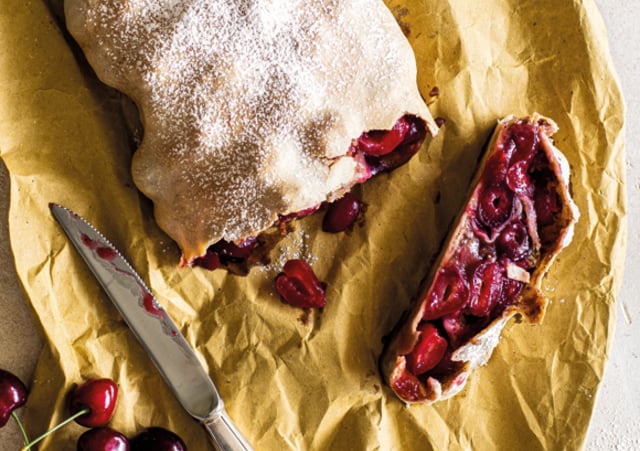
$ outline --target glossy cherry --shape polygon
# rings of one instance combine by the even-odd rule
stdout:
[[[363,133],[358,140],[358,148],[366,154],[376,156],[386,155],[392,151],[403,141],[411,126],[410,122],[403,116],[396,122],[391,130],[376,130]]]
[[[77,444],[77,451],[130,451],[130,445],[128,439],[121,433],[109,427],[100,427],[85,431],[79,438]]]
[[[488,185],[480,194],[478,202],[478,217],[482,223],[490,228],[495,228],[505,223],[511,215],[513,207],[513,194],[505,184],[500,184],[496,185]]]
[[[446,339],[439,335],[438,331],[434,325],[430,323],[425,323],[418,328],[419,338],[417,343],[413,350],[408,356],[407,360],[412,373],[417,376],[423,374],[432,369],[440,362],[447,350],[448,344]]]
[[[503,255],[514,261],[520,260],[530,255],[532,251],[530,238],[526,226],[521,222],[515,222],[508,225],[501,233],[497,240],[497,250]]]
[[[286,262],[281,273],[276,277],[276,289],[280,295],[284,302],[295,307],[304,308],[320,308],[325,306],[326,302],[324,288],[311,268],[304,260],[298,259],[293,259]]]
[[[393,376],[391,383],[394,391],[400,395],[404,399],[410,402],[415,402],[424,399],[425,390],[420,381],[417,377],[408,371],[403,371]]]
[[[131,439],[130,443],[131,447],[131,451],[186,451],[187,447],[181,438],[176,434],[166,429],[159,427],[150,427]]]
[[[333,233],[337,233],[346,230],[354,224],[357,219],[363,205],[352,193],[347,192],[343,197],[330,204],[323,219],[322,229],[326,232]]]
[[[416,116],[406,115],[403,119],[409,123],[409,127],[401,143],[392,151],[383,155],[375,155],[365,154],[365,159],[370,168],[371,176],[386,171],[390,171],[406,163],[420,148],[427,134],[426,125],[424,121]]]
[[[537,223],[542,226],[553,224],[556,216],[561,211],[561,202],[557,193],[545,187],[536,189],[534,196],[534,206],[537,218]]]
[[[70,412],[74,414],[88,408],[89,412],[76,418],[75,421],[79,424],[86,427],[100,427],[105,425],[109,422],[113,415],[116,405],[118,390],[117,385],[111,379],[103,378],[98,379],[90,379],[75,388],[72,392],[70,398]]]
[[[496,262],[484,262],[475,269],[471,281],[471,291],[468,309],[471,314],[480,317],[488,316],[499,301],[502,287],[503,272],[501,266]]]
[[[427,320],[435,319],[457,311],[464,307],[468,300],[468,287],[457,269],[452,266],[439,269],[431,288],[422,319]]]
[[[28,396],[28,392],[27,389],[21,380],[13,374],[5,370],[0,369],[0,427],[3,427],[7,422],[13,411],[25,404]]]

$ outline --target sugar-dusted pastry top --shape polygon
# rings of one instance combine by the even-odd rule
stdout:
[[[236,241],[257,234],[271,226],[279,216],[300,211],[336,197],[370,175],[349,150],[352,141],[366,131],[390,129],[399,118],[408,113],[423,118],[433,136],[437,129],[417,89],[415,57],[409,44],[383,1],[375,0],[65,0],[66,24],[100,79],[131,97],[138,104],[145,134],[131,164],[134,181],[142,192],[154,201],[156,222],[178,243],[187,262],[204,254],[208,246],[222,239]]]

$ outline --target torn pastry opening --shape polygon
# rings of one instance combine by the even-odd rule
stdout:
[[[382,369],[391,388],[403,400],[409,403],[437,401],[454,395],[462,389],[471,370],[487,361],[507,320],[518,313],[534,323],[541,322],[547,301],[539,290],[541,280],[554,257],[570,240],[578,212],[569,195],[568,165],[564,157],[554,146],[550,138],[558,128],[551,120],[535,114],[530,117],[519,119],[511,117],[500,122],[474,179],[469,197],[432,271],[415,300],[413,312],[401,320],[382,360]]]
[[[354,179],[354,185],[364,182],[377,174],[390,171],[408,162],[421,147],[427,135],[426,121],[414,115],[407,114],[401,117],[390,130],[374,130],[362,133],[357,139],[353,139],[345,156],[356,161],[358,177]],[[317,204],[303,210],[278,216],[277,220],[270,228],[256,236],[247,237],[236,242],[221,240],[208,247],[205,254],[189,262],[183,259],[182,264],[202,267],[211,270],[223,268],[232,273],[242,275],[247,274],[252,266],[268,263],[269,254],[278,241],[288,233],[288,224],[292,221],[314,213],[320,209],[323,204]],[[348,190],[343,189],[329,196],[330,199],[340,199]]]

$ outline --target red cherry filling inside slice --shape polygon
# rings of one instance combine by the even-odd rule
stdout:
[[[446,339],[440,336],[435,326],[429,323],[426,323],[419,327],[418,331],[420,335],[418,343],[408,358],[410,369],[414,375],[420,375],[436,367],[446,353],[448,345]]]
[[[446,378],[463,365],[451,360],[454,351],[484,329],[510,305],[515,304],[538,264],[545,250],[545,243],[550,243],[557,239],[552,227],[563,208],[558,193],[559,181],[556,174],[550,169],[548,157],[539,137],[541,122],[515,121],[501,131],[493,148],[488,150],[483,171],[467,204],[456,230],[456,238],[450,241],[428,287],[423,287],[418,320],[407,321],[408,326],[418,323],[417,329],[411,335],[414,344],[401,345],[412,349],[404,354],[406,365],[396,364],[391,374],[390,381],[392,387],[400,397],[410,402],[425,399],[429,378]],[[543,227],[552,231],[543,235]]]
[[[513,208],[513,192],[503,183],[498,185],[490,185],[482,192],[478,201],[478,217],[483,224],[490,228],[495,228],[505,223],[510,216]]]
[[[423,316],[423,320],[435,319],[460,310],[466,303],[468,299],[468,290],[467,285],[455,267],[451,266],[439,270],[428,296]]]

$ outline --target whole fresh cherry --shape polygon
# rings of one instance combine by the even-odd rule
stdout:
[[[12,412],[16,409],[25,404],[28,394],[27,388],[25,386],[19,378],[10,372],[0,369],[0,427],[3,427],[7,422]]]
[[[166,429],[159,427],[149,427],[130,440],[131,451],[186,451],[187,447],[181,438],[176,434]]]
[[[103,378],[98,379],[90,379],[78,386],[72,391],[70,399],[70,410],[73,415],[88,408],[88,412],[76,418],[75,421],[80,425],[91,428],[105,426],[110,420],[113,415],[116,405],[118,390],[117,385],[111,379]]]
[[[88,430],[79,437],[77,444],[77,451],[130,451],[130,445],[128,439],[121,433],[109,427],[101,427]]]

